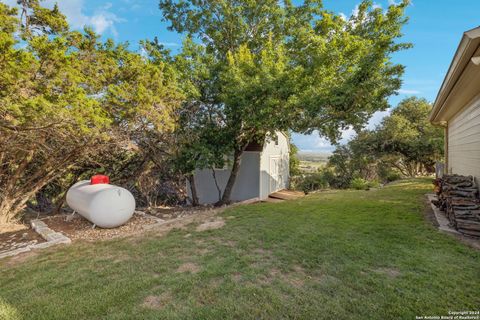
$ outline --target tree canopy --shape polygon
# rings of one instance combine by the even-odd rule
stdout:
[[[0,2],[0,70],[0,152],[0,222],[6,222],[12,219],[39,190],[77,165],[98,157],[114,144],[126,148],[133,145],[140,148],[150,142],[149,137],[174,129],[173,111],[182,97],[177,87],[175,74],[164,62],[153,59],[155,51],[151,49],[147,58],[128,50],[126,44],[115,44],[110,40],[102,42],[96,34],[88,28],[81,32],[69,30],[67,22],[56,6],[52,10],[41,7],[38,0],[19,1],[21,13],[19,18],[16,10]]]
[[[433,173],[435,162],[442,159],[444,145],[442,129],[434,126],[427,120],[432,108],[431,104],[421,98],[411,97],[402,100],[390,114],[373,130],[364,130],[358,133],[356,137],[345,145],[338,146],[329,160],[328,166],[333,169],[333,185],[337,187],[349,187],[352,179],[359,178],[372,181],[377,179],[388,181],[400,177],[413,177]]]
[[[243,151],[250,142],[267,138],[277,130],[292,130],[305,133],[316,131],[334,141],[339,137],[341,130],[350,127],[360,129],[374,112],[388,108],[387,98],[400,88],[403,66],[391,62],[390,55],[411,45],[397,41],[401,36],[401,27],[407,20],[403,13],[409,1],[390,5],[386,11],[374,7],[372,1],[363,1],[358,7],[358,12],[347,19],[323,8],[321,1],[305,1],[298,6],[289,1],[280,2],[275,0],[257,1],[197,0],[160,0],[160,8],[166,21],[170,22],[169,28],[200,42],[204,49],[199,50],[208,62],[200,66],[208,75],[208,81],[192,85],[200,88],[195,92],[208,92],[208,95],[186,97],[198,104],[205,104],[215,109],[217,134],[222,134],[227,141],[232,141],[233,164],[232,171],[220,204],[228,202]]]

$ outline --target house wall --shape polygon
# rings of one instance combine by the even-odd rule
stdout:
[[[448,150],[447,155],[448,159],[447,164],[449,173],[465,175],[472,175],[476,177],[478,182],[480,175],[480,96],[477,96],[461,110],[448,121],[447,140],[448,138]]]
[[[254,198],[259,197],[260,156],[260,152],[249,152],[247,151],[242,154],[240,168],[232,192],[231,200],[236,201],[241,201]],[[213,204],[219,200],[218,192],[211,168],[209,169],[195,170],[195,184],[200,204]],[[215,176],[222,193],[224,190],[231,172],[231,169],[215,169]],[[191,197],[190,187],[187,180],[187,192],[189,197]]]
[[[289,182],[289,143],[287,138],[283,133],[278,133],[278,144],[276,144],[274,140],[268,140],[263,149],[260,159],[260,198],[264,199],[268,198],[269,194],[279,190],[288,188]],[[276,178],[274,175],[275,169],[271,167],[276,164],[278,167],[278,174]]]

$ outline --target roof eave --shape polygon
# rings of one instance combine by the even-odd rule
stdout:
[[[429,119],[434,124],[441,124],[442,121],[438,119],[439,114],[441,113],[445,106],[445,102],[458,79],[461,75],[464,69],[468,64],[478,44],[474,44],[474,48],[472,48],[472,44],[480,39],[480,27],[478,27],[465,32],[464,33],[445,77],[435,100]]]

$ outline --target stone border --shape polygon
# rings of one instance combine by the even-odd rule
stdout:
[[[0,254],[0,259],[3,258],[17,255],[21,253],[30,251],[34,249],[40,249],[49,247],[54,245],[61,244],[71,244],[71,239],[61,233],[56,232],[51,229],[41,220],[35,219],[30,222],[32,229],[38,233],[46,242],[35,244],[9,251]]]

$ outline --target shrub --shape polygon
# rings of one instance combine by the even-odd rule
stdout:
[[[350,187],[357,190],[367,190],[369,187],[369,182],[364,179],[360,178],[356,178],[351,181]]]
[[[381,167],[379,171],[379,175],[382,181],[386,182],[386,183],[394,181],[399,180],[402,178],[402,175],[397,171],[387,167]]]
[[[328,184],[331,188],[340,189],[346,189],[350,187],[352,178],[348,175],[344,174],[336,174],[330,170],[325,170],[322,172]]]
[[[381,184],[380,183],[378,180],[374,180],[372,181],[368,181],[368,188],[376,188],[380,187]]]
[[[292,177],[291,184],[292,189],[296,190],[300,190],[307,194],[313,191],[323,189],[328,187],[328,183],[325,176],[322,171],[317,173],[313,173],[300,176]]]
[[[390,182],[398,180],[400,180],[402,177],[400,173],[394,171],[390,171],[385,178],[386,182]]]

